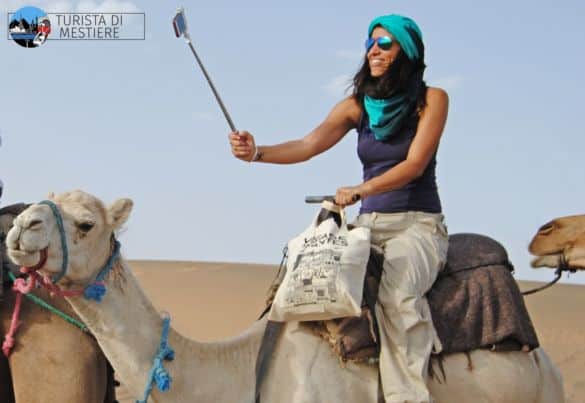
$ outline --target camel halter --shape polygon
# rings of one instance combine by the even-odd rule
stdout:
[[[45,288],[54,293],[61,296],[67,297],[83,295],[86,299],[101,302],[106,292],[104,280],[111,270],[114,264],[119,257],[121,245],[112,233],[113,249],[106,263],[100,271],[93,282],[82,290],[74,291],[63,291],[55,284],[66,275],[69,262],[68,250],[64,225],[63,218],[59,209],[55,203],[49,200],[44,200],[39,203],[50,207],[57,224],[59,231],[62,252],[63,256],[62,260],[61,271],[55,276],[51,278],[51,284],[45,281],[41,280],[36,270],[27,270],[31,276],[35,277]]]
[[[68,265],[68,251],[65,232],[64,228],[63,219],[61,214],[55,203],[49,200],[43,200],[38,204],[43,204],[49,206],[51,209],[59,230],[62,252],[63,257],[62,260],[61,270],[56,276],[51,278],[53,283],[57,283],[66,273]]]
[[[47,281],[43,281],[37,271],[44,263],[45,258],[35,268],[23,268],[20,270],[29,274],[32,278],[28,292],[33,287],[35,282],[39,281],[41,285],[58,295],[63,296],[78,296],[83,294],[86,299],[92,299],[99,303],[103,298],[106,292],[104,281],[103,281],[112,268],[115,262],[119,258],[120,252],[120,244],[112,234],[113,249],[106,263],[96,277],[95,281],[84,289],[79,291],[62,291],[55,283],[63,277],[66,273],[68,265],[68,250],[66,240],[66,236],[62,216],[60,211],[54,202],[48,200],[44,200],[38,204],[48,205],[51,209],[58,226],[59,230],[63,255],[62,267],[60,272],[56,277],[51,279],[52,284]],[[170,388],[172,379],[162,362],[174,360],[175,354],[168,342],[168,336],[170,325],[170,315],[164,312],[163,319],[163,327],[158,351],[153,360],[153,364],[149,373],[147,383],[145,387],[144,396],[142,400],[137,400],[136,403],[146,403],[152,391],[153,382],[161,392],[167,392]]]
[[[570,267],[567,262],[563,254],[561,254],[559,263],[555,271],[555,278],[550,282],[538,287],[525,291],[520,294],[525,295],[531,295],[538,292],[548,288],[555,284],[561,279],[563,272],[574,273],[578,270],[577,269]]]
[[[38,304],[62,317],[67,321],[87,332],[86,326],[29,293],[39,284],[51,293],[63,297],[83,296],[87,299],[101,302],[106,292],[104,280],[120,255],[120,244],[112,234],[113,249],[104,267],[100,270],[93,283],[81,290],[61,290],[56,283],[66,274],[69,258],[62,215],[54,202],[47,200],[38,203],[50,206],[59,229],[63,257],[61,270],[56,276],[49,279],[44,278],[37,272],[45,263],[47,259],[47,247],[40,251],[41,258],[38,264],[33,267],[21,267],[21,273],[30,275],[28,281],[24,279],[17,279],[12,276],[13,284],[13,289],[16,293],[16,299],[9,329],[2,344],[2,351],[7,358],[15,343],[15,334],[18,326],[22,300],[24,294]]]

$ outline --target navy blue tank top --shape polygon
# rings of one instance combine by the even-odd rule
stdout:
[[[384,141],[377,140],[370,128],[368,115],[364,112],[357,130],[358,134],[358,154],[363,166],[363,180],[365,181],[382,174],[406,159],[409,148],[416,133],[418,118],[414,117],[404,124],[402,128]],[[363,199],[359,213],[392,213],[410,211],[419,211],[431,213],[441,213],[441,204],[437,188],[435,172],[436,162],[436,153],[432,158],[421,176],[399,189],[374,195]]]

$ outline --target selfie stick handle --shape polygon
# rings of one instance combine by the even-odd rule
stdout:
[[[233,122],[224,104],[211,79],[201,61],[191,41],[191,39],[187,32],[183,34],[190,48],[196,59],[198,64],[202,71],[224,115],[233,133],[237,131]]]
[[[335,196],[333,195],[322,195],[318,196],[306,196],[305,199],[305,203],[310,204],[316,204],[324,202],[322,201],[327,201],[335,203]],[[357,194],[353,196],[353,201],[356,202],[360,200],[361,199],[360,195]]]

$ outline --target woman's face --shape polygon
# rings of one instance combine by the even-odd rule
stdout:
[[[376,27],[372,33],[371,38],[376,39],[380,37],[389,37],[393,40],[390,49],[384,50],[379,47],[377,41],[367,52],[367,57],[372,77],[379,77],[383,75],[396,58],[401,49],[399,44],[388,31],[381,27]]]

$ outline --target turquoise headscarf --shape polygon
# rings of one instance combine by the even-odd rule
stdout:
[[[368,37],[370,37],[375,27],[380,26],[392,34],[396,40],[400,43],[402,49],[410,60],[414,61],[420,58],[419,50],[414,41],[413,34],[417,35],[419,40],[422,42],[422,32],[416,23],[411,19],[407,17],[395,14],[376,17],[370,24],[368,30]]]
[[[371,129],[377,140],[386,140],[401,127],[406,118],[412,114],[416,105],[419,91],[422,86],[422,75],[424,68],[412,74],[407,92],[395,93],[392,97],[385,99],[377,99],[364,95],[364,107],[368,115]],[[371,37],[373,30],[379,25],[392,34],[409,60],[416,61],[422,59],[422,32],[416,23],[408,17],[394,14],[376,17],[370,24],[368,30],[368,37]]]

